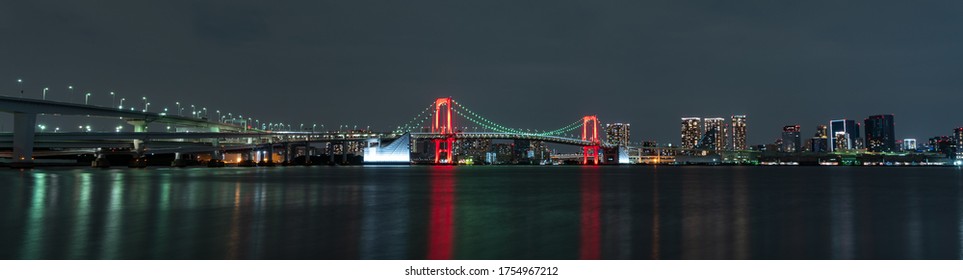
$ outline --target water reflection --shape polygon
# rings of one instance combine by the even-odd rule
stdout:
[[[427,259],[451,259],[453,252],[453,246],[455,198],[455,189],[454,168],[447,166],[435,166],[430,169],[430,208]]]
[[[9,171],[0,178],[0,249],[0,259],[14,259],[458,259],[954,259],[963,257],[963,195],[963,176],[958,169],[922,168],[887,169],[883,168],[597,167],[409,167],[349,167],[108,170],[68,169]]]
[[[584,166],[581,171],[582,176],[581,183],[581,228],[579,254],[579,259],[600,259],[601,255],[600,248],[600,235],[601,227],[600,222],[601,208],[601,199],[600,192],[601,186],[599,174],[599,167],[595,166]]]

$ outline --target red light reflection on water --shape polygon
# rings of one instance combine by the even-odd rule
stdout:
[[[589,166],[587,165],[582,167],[581,194],[580,251],[580,259],[600,259],[600,208],[601,204],[600,189],[598,170],[598,166]]]
[[[429,225],[427,259],[452,259],[453,253],[454,196],[454,167],[448,166],[432,166],[430,173],[430,216]]]

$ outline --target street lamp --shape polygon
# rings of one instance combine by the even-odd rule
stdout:
[[[144,111],[145,113],[147,109],[146,108],[148,103],[146,97],[142,97],[142,98],[144,105]]]
[[[46,92],[50,89],[45,87],[43,90],[43,95],[42,99],[45,100]]]
[[[148,107],[151,103],[148,102],[147,104],[146,102],[143,112],[147,112],[148,108]]]
[[[85,94],[85,105],[88,105],[88,101],[90,96],[91,96],[91,92],[90,94],[89,92]]]
[[[23,95],[23,92],[22,79],[18,78],[17,81],[19,86],[20,92],[20,96],[22,99]]]
[[[218,115],[218,117],[219,121],[223,122],[223,121],[220,110],[216,110],[216,112]]]
[[[315,127],[316,129],[317,124],[313,124],[312,127],[312,133],[316,132],[315,131]]]
[[[178,115],[181,116],[182,116],[182,109],[180,105],[181,105],[180,102],[175,102],[177,106],[178,110]]]
[[[123,109],[123,102],[125,99],[126,98],[121,98],[118,108],[119,109]]]
[[[195,106],[193,105],[191,105],[192,111],[191,109],[192,113],[192,117],[194,118],[197,118],[197,113],[195,109]]]
[[[69,96],[67,101],[69,102],[70,100],[73,96],[73,88],[75,88],[71,85],[68,85],[68,89],[70,94],[70,96]]]
[[[302,131],[303,133],[303,125],[305,124],[301,123],[299,127],[299,131]]]
[[[115,99],[115,94],[114,92],[110,92],[111,98],[112,96],[112,101],[111,106],[114,106],[116,100]]]
[[[59,132],[59,127],[55,127],[55,133],[58,132]]]

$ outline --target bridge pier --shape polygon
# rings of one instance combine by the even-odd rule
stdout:
[[[12,160],[10,164],[10,168],[31,168],[34,166],[32,153],[34,144],[36,121],[36,113],[14,113],[14,125],[13,148]]]
[[[171,167],[186,167],[188,162],[187,160],[183,158],[182,153],[178,152],[175,153],[175,158],[171,164]]]
[[[208,167],[224,167],[225,165],[223,156],[223,152],[220,150],[219,139],[215,138],[212,141],[212,145],[214,146],[214,150],[211,153],[211,159],[208,163]],[[214,130],[216,129],[211,129]]]
[[[148,165],[146,159],[143,155],[144,146],[143,144],[143,140],[139,139],[133,140],[134,157],[129,163],[128,167],[133,168],[144,168]],[[140,133],[147,132],[147,122],[143,120],[129,120],[128,123],[134,127],[134,133]]]
[[[95,160],[91,162],[91,167],[100,168],[109,168],[110,164],[103,152],[102,148],[98,148],[98,153],[96,154],[96,158]]]

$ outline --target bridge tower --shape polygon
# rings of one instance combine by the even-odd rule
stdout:
[[[438,98],[435,102],[435,109],[434,120],[432,124],[432,134],[441,134],[443,138],[437,138],[433,140],[435,144],[435,156],[434,163],[437,164],[441,163],[454,164],[452,154],[452,152],[455,140],[453,126],[451,117],[452,113],[452,101],[451,97],[447,97],[443,98]],[[444,153],[445,157],[441,157],[442,153]],[[441,162],[443,158],[445,161]]]
[[[589,157],[592,157],[592,164],[597,165],[599,162],[600,141],[598,137],[598,121],[596,115],[583,116],[583,127],[582,140],[593,143],[591,145],[583,146],[583,159],[582,164],[589,164]]]

